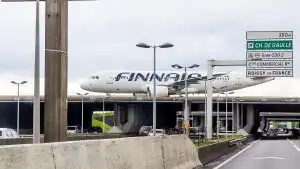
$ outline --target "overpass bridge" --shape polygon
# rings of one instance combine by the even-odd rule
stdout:
[[[230,124],[235,123],[232,127],[236,129],[243,128],[250,123],[255,126],[254,122],[260,121],[259,112],[298,112],[300,109],[300,93],[299,89],[300,79],[289,79],[285,78],[272,81],[267,83],[238,90],[228,96],[228,108],[227,112],[232,112],[233,115]],[[113,123],[123,126],[130,121],[139,121],[128,129],[137,130],[138,126],[152,124],[152,99],[147,97],[142,96],[136,97],[132,94],[113,94],[104,100],[105,110],[115,112]],[[183,110],[184,97],[174,96],[157,98],[158,105],[157,112],[158,127],[174,127],[176,124],[176,113]],[[16,126],[17,98],[15,94],[15,87],[11,85],[7,86],[0,82],[0,107],[2,111],[0,113],[0,125],[15,128]],[[30,80],[27,85],[23,86],[20,92],[20,98],[21,102],[20,107],[20,127],[30,130],[32,128],[33,96]],[[79,84],[76,89],[73,84],[68,86],[70,86],[68,98],[68,119],[69,125],[74,125],[81,124],[81,96],[76,95],[76,92],[80,91]],[[100,111],[103,109],[102,104],[104,94],[98,93],[91,93],[83,98],[84,108],[84,127],[89,127],[91,124],[91,117],[94,111]],[[189,94],[189,110],[192,112],[204,112],[205,94]],[[213,111],[216,112],[217,105],[217,101],[219,101],[221,116],[226,112],[225,108],[226,103],[225,95],[219,95],[215,93],[213,96]],[[41,92],[41,116],[42,120],[41,130],[43,130],[43,103],[44,101],[43,92]],[[216,118],[213,123],[216,124]],[[284,90],[281,89],[284,85]]]

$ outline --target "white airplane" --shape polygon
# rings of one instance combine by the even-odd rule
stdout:
[[[83,89],[91,92],[112,93],[123,93],[146,94],[151,97],[153,90],[153,81],[154,77],[152,71],[102,71],[91,76],[79,86]],[[273,77],[268,77],[246,78],[245,74],[238,72],[225,72],[221,73],[214,73],[212,81],[213,85],[213,92],[224,92],[239,89],[264,83],[276,79]],[[186,77],[185,73],[177,71],[160,71],[156,73],[156,97],[165,97],[174,94],[185,94],[185,81]],[[207,77],[204,73],[194,72],[187,72],[187,77],[188,93],[205,93],[205,82],[207,81]]]

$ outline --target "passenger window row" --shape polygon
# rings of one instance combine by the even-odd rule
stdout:
[[[217,77],[219,78],[215,78],[218,80],[229,80],[229,77]]]

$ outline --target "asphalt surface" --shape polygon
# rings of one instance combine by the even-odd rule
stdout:
[[[215,169],[300,169],[300,140],[295,140],[283,139],[281,140],[259,140],[254,142],[244,149],[214,168]]]

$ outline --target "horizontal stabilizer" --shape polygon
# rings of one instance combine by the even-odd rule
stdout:
[[[261,80],[266,78],[268,77],[251,77],[252,80]]]

